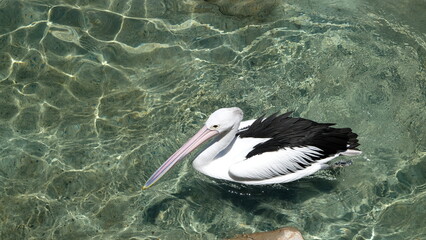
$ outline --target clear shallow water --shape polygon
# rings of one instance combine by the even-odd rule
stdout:
[[[3,1],[0,7],[0,239],[212,239],[230,237],[235,234],[270,230],[285,226],[294,226],[302,231],[306,239],[426,239],[426,41],[426,4],[422,1],[265,1],[240,3],[221,1]],[[363,155],[351,158],[353,165],[335,172],[327,171],[294,183],[268,187],[246,187],[216,182],[194,171],[189,160],[180,165],[153,188],[146,191],[139,190],[152,172],[192,134],[202,125],[208,115],[216,109],[228,106],[237,106],[243,109],[247,120],[265,113],[294,110],[295,115],[349,127],[359,134]]]

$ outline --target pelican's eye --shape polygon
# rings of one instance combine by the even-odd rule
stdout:
[[[218,125],[214,125],[213,124],[212,129],[216,129],[220,126]]]

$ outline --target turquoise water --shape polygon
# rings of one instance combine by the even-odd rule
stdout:
[[[207,1],[67,0],[0,0],[0,239],[218,239],[240,234],[292,226],[300,229],[306,239],[426,239],[426,14],[426,3],[421,0],[402,1],[326,0]],[[189,137],[199,129],[210,113],[220,107],[239,106],[248,119],[275,112],[295,111],[295,115],[325,122],[336,122],[341,127],[351,127],[359,136],[363,155],[347,158],[354,164],[336,171],[324,171],[313,176],[290,184],[265,187],[247,187],[214,181],[192,169],[189,159],[177,167],[147,192],[140,189],[154,170]]]

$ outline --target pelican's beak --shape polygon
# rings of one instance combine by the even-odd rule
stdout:
[[[205,126],[200,130],[189,140],[178,150],[163,163],[160,168],[157,169],[154,173],[148,180],[142,189],[144,190],[149,188],[151,186],[157,181],[167,172],[179,161],[181,160],[192,151],[197,147],[209,139],[219,134],[218,130],[210,130]]]

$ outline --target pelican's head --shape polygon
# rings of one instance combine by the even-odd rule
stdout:
[[[223,108],[219,109],[212,113],[206,122],[205,125],[206,128],[213,131],[217,131],[219,133],[225,132],[230,130],[235,127],[238,127],[240,122],[243,118],[243,112],[240,108],[236,107],[231,107],[233,108]]]
[[[204,127],[200,130],[190,139],[155,171],[153,175],[151,176],[143,187],[143,189],[147,189],[157,181],[179,161],[181,160],[198,146],[205,142],[209,139],[222,133],[228,132],[234,128],[238,128],[239,124],[243,117],[243,113],[241,109],[236,107],[231,108],[223,108],[218,110],[211,114],[206,122]]]

